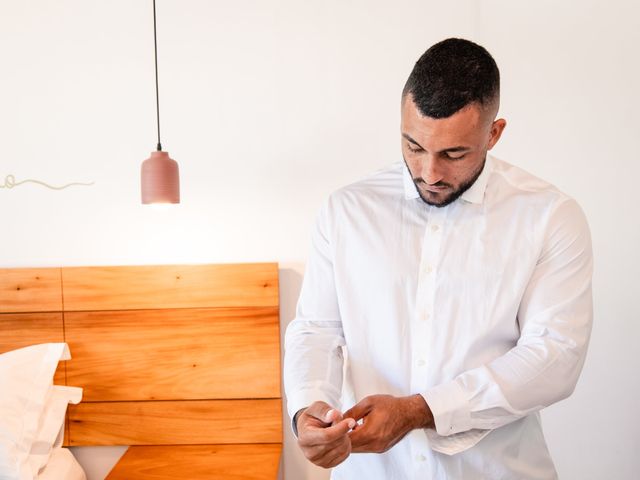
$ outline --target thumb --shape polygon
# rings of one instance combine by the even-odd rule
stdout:
[[[325,433],[330,436],[337,438],[348,433],[356,424],[355,420],[351,418],[345,418],[335,423],[331,426],[325,429]]]
[[[335,409],[325,402],[317,401],[310,405],[305,411],[306,414],[311,416],[315,418],[321,422],[327,424],[331,424],[341,420],[342,416],[341,412]]]

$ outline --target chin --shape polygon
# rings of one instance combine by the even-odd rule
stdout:
[[[439,207],[443,207],[448,205],[457,199],[459,195],[457,192],[450,192],[442,194],[419,190],[419,194],[421,199],[427,204],[431,206]]]

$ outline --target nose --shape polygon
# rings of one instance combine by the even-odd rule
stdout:
[[[435,157],[428,155],[424,160],[422,164],[421,173],[421,177],[427,184],[432,185],[437,183],[442,180],[444,176],[441,167],[440,163]]]

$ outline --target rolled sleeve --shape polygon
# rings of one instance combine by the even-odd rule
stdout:
[[[334,279],[333,262],[330,228],[325,204],[318,216],[312,236],[312,251],[308,262],[296,311],[296,318],[288,325],[285,335],[284,383],[287,400],[287,410],[291,418],[302,408],[306,408],[313,402],[322,401],[340,410],[340,397],[343,380],[343,348],[345,344]]]
[[[555,209],[547,228],[546,242],[521,301],[517,318],[520,328],[520,338],[513,348],[489,362],[467,371],[424,392],[423,396],[432,411],[436,429],[426,433],[435,449],[442,445],[448,445],[447,453],[454,453],[470,447],[490,431],[520,419],[567,397],[573,392],[585,359],[592,322],[591,278],[592,274],[592,256],[589,229],[583,213],[574,201],[570,200],[562,203]],[[444,438],[453,436],[460,440],[446,442]]]

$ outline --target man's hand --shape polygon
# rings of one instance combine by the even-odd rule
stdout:
[[[372,395],[365,398],[353,407],[344,413],[344,417],[349,417],[358,421],[362,419],[363,423],[357,425],[349,435],[351,439],[351,448],[353,453],[381,453],[387,451],[404,437],[410,431],[417,428],[426,428],[433,427],[433,417],[427,404],[421,395],[416,395],[405,397],[395,397],[388,395]]]
[[[316,465],[326,468],[334,467],[344,461],[351,454],[351,441],[348,434],[349,430],[355,426],[355,420],[344,416],[325,402],[315,402],[299,414],[297,418],[298,443],[306,458]]]

